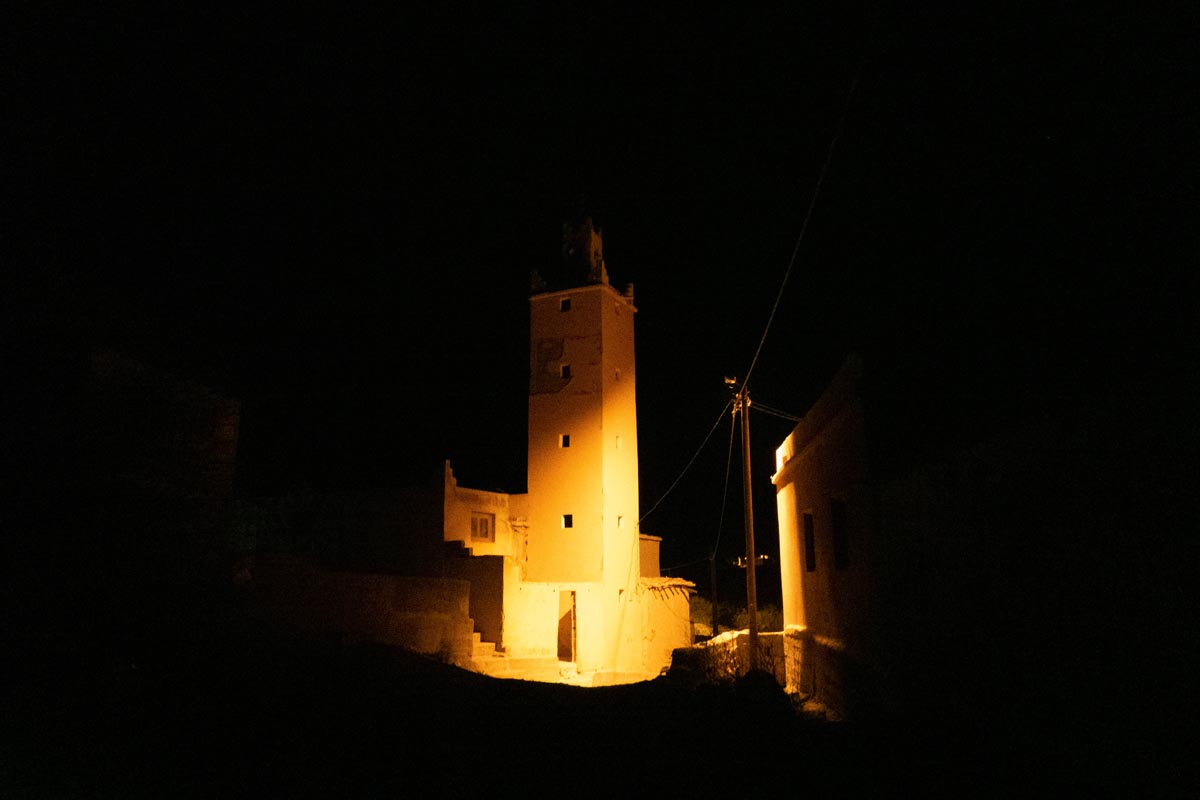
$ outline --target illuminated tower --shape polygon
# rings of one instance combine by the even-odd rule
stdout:
[[[629,600],[638,579],[638,478],[632,285],[622,294],[609,285],[603,257],[601,233],[588,217],[564,226],[562,273],[550,286],[537,281],[531,299],[531,372],[529,406],[528,483],[529,508],[526,581],[560,584],[560,627],[569,613],[574,632],[570,652],[581,668],[618,669],[625,627],[623,600]]]

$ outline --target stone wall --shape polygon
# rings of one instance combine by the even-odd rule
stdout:
[[[304,631],[337,635],[347,641],[368,641],[398,646],[420,653],[436,656],[449,663],[464,665],[470,660],[472,624],[469,614],[470,583],[466,581],[444,578],[417,578],[392,575],[328,571],[293,557],[258,555],[251,569],[250,585],[252,612],[269,622]]]
[[[696,679],[715,682],[723,682],[735,680],[749,671],[749,631],[743,630],[726,632],[705,642],[675,650],[672,655],[671,671],[685,673]],[[760,633],[758,638],[759,656],[759,668],[773,675],[780,686],[786,686],[787,676],[785,665],[785,645],[784,634],[780,632]]]

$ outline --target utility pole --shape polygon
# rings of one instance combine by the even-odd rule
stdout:
[[[710,564],[711,606],[712,637],[718,636],[717,584],[716,561],[716,552],[714,550],[709,559]]]
[[[738,401],[735,405],[735,414],[740,411],[743,455],[743,475],[746,563],[747,610],[749,618],[749,670],[758,670],[758,630],[756,588],[756,568],[757,562],[755,550],[750,458],[749,410],[750,402],[747,385],[743,384],[738,394]]]

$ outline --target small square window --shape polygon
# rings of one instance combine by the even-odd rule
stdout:
[[[573,514],[562,514],[562,528],[573,528]]]
[[[565,448],[569,448],[571,445],[570,434],[560,434],[560,447]]]
[[[569,379],[572,377],[570,364],[560,364],[560,377],[564,379]]]
[[[560,312],[568,312],[571,308],[571,302],[570,298],[560,298]]]

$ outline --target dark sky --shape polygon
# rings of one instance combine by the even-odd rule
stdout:
[[[603,229],[612,281],[637,284],[639,429],[643,512],[670,486],[726,402],[723,376],[743,376],[763,331],[835,131],[842,133],[752,385],[752,395],[775,407],[802,414],[848,350],[882,345],[983,366],[980,389],[1126,374],[1191,330],[1196,289],[1197,107],[1194,21],[1092,8],[925,10],[902,4],[821,9],[795,4],[701,12],[696,5],[623,11],[603,5],[560,4],[547,11],[390,3],[359,8],[243,3],[230,12],[162,4],[6,9],[6,191],[20,209],[4,240],[10,266],[9,314],[46,341],[110,345],[208,382],[244,399],[240,487],[248,493],[416,481],[448,456],[467,485],[523,489],[529,271],[556,266],[561,224],[582,195]],[[728,438],[727,423],[644,529],[665,536],[664,563],[704,556],[716,531]],[[760,523],[771,546],[773,451],[791,425],[756,415],[754,454]],[[736,480],[724,540],[734,553],[742,531]]]

